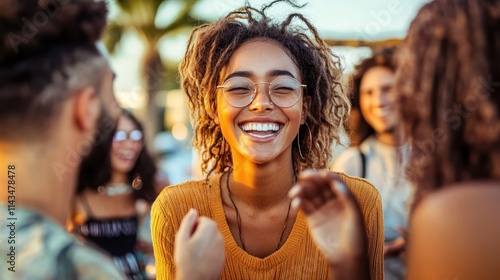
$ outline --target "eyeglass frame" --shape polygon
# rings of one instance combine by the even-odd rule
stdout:
[[[294,103],[288,106],[282,106],[274,102],[271,93],[270,86],[267,92],[267,93],[271,102],[271,104],[274,104],[281,108],[289,108],[295,105],[300,99],[301,94],[302,96],[302,88],[307,88],[307,85],[303,84],[300,83],[296,78],[292,77],[280,77],[276,78],[270,82],[254,82],[250,79],[246,77],[236,76],[237,77],[232,77],[224,81],[224,83],[215,87],[218,89],[222,89],[223,91],[223,96],[226,101],[232,106],[236,108],[242,108],[247,106],[252,103],[257,95],[257,85],[260,84],[266,84],[270,85],[277,80],[285,78],[291,79],[296,81],[299,85],[299,89],[300,89],[298,98],[297,99]],[[224,93],[224,85],[229,81],[232,79],[245,79],[252,83],[254,86],[253,96],[250,101],[246,105],[240,106],[236,106],[227,100],[226,96]]]
[[[142,142],[144,138],[144,134],[141,130],[137,129],[135,129],[133,130],[128,132],[124,130],[117,130],[113,135],[113,142],[117,142],[118,143],[122,142],[126,140],[130,140],[134,142]],[[115,139],[117,134],[119,133],[121,132],[125,133],[125,138],[121,140],[117,140]],[[140,139],[132,139],[131,137],[132,133],[136,133],[134,132],[139,132],[141,136],[140,135]]]

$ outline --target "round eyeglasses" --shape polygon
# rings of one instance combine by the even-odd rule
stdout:
[[[119,142],[129,139],[133,141],[138,141],[142,140],[143,136],[143,133],[139,130],[133,130],[127,133],[127,132],[123,130],[120,130],[116,131],[113,137],[113,141]]]
[[[284,77],[278,78],[269,83],[267,82],[259,82],[255,83],[250,79],[243,77],[235,77],[227,79],[222,85],[216,87],[223,89],[223,95],[226,101],[231,105],[238,108],[247,106],[255,99],[257,92],[257,84],[264,84],[270,87],[266,90],[270,97],[272,103],[285,108],[290,107],[296,104],[300,98],[302,91],[306,86],[294,78],[288,77]]]

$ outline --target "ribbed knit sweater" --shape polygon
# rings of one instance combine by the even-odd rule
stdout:
[[[206,180],[192,181],[165,188],[155,201],[151,213],[152,235],[156,267],[157,279],[175,279],[174,248],[174,238],[183,217],[192,208],[197,209],[199,215],[211,218],[217,223],[225,242],[226,257],[221,279],[331,279],[331,274],[326,260],[313,241],[308,229],[306,217],[303,212],[299,211],[291,232],[286,241],[278,251],[264,258],[260,258],[250,255],[238,246],[232,235],[227,223],[222,201],[220,187],[221,173]],[[352,192],[360,207],[365,222],[369,260],[369,266],[371,279],[383,280],[383,220],[380,196],[375,188],[365,180],[340,174],[347,186]]]

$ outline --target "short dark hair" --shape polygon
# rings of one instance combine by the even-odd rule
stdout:
[[[352,92],[351,97],[352,109],[359,111],[359,117],[355,126],[357,131],[352,131],[351,127],[346,129],[351,135],[353,146],[358,146],[367,138],[375,133],[375,131],[371,125],[369,125],[361,112],[360,103],[360,87],[362,79],[367,71],[374,67],[384,67],[396,73],[395,48],[384,48],[377,50],[375,50],[372,56],[363,60],[357,65],[355,67],[355,71],[352,76],[351,85]]]
[[[111,160],[111,153],[113,138],[116,128],[111,131],[104,134],[102,141],[99,141],[89,155],[83,159],[80,169],[77,185],[77,193],[81,193],[86,188],[97,191],[97,187],[106,185],[110,181],[112,173]],[[143,199],[150,203],[152,203],[156,197],[155,184],[156,166],[154,160],[147,150],[145,145],[144,145],[133,168],[128,174],[129,184],[133,181],[135,175],[139,174],[143,184],[141,189],[133,192],[135,199]],[[128,111],[124,110],[121,114],[133,122],[137,129],[144,133],[143,125]],[[144,137],[142,142],[146,143]]]
[[[339,58],[331,52],[330,47],[320,38],[316,29],[303,15],[296,13],[290,15],[281,23],[275,22],[265,14],[268,7],[278,2],[286,2],[298,8],[292,1],[275,1],[259,10],[247,5],[229,14],[218,21],[195,28],[191,35],[185,56],[180,66],[181,84],[188,98],[191,115],[194,125],[194,145],[202,154],[202,170],[209,175],[214,171],[219,174],[232,164],[230,146],[226,145],[219,125],[213,120],[217,109],[216,94],[220,72],[227,63],[235,50],[244,43],[254,39],[262,39],[276,42],[287,52],[298,67],[302,81],[307,86],[303,97],[308,99],[309,108],[305,110],[307,126],[303,125],[299,130],[300,144],[296,136],[292,146],[292,159],[294,168],[297,173],[306,168],[326,168],[332,156],[332,145],[335,141],[340,144],[340,135],[350,108],[349,100],[343,89],[340,81],[342,72]],[[301,160],[298,147],[299,143],[301,152],[307,156]],[[292,26],[294,21],[298,21],[305,26]]]
[[[416,202],[425,194],[441,187],[463,181],[500,179],[500,95],[499,91],[500,71],[500,0],[435,0],[423,6],[411,24],[399,58],[400,64],[397,77],[397,86],[403,123],[411,140],[412,146],[408,169],[410,178],[417,187]]]
[[[100,88],[104,61],[96,46],[106,24],[107,8],[105,2],[93,0],[49,0],[45,1],[29,0],[18,1],[14,0],[2,0],[0,7],[0,119],[2,124],[0,128],[0,138],[16,138],[20,132],[32,132],[39,136],[48,130],[51,120],[60,111],[62,103],[76,90],[89,85]]]

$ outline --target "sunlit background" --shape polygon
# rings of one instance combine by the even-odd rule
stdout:
[[[108,0],[110,5],[110,24],[105,38],[109,50],[112,67],[117,74],[115,88],[116,96],[122,106],[134,112],[144,123],[148,132],[150,151],[157,156],[159,168],[168,176],[170,183],[175,184],[201,175],[194,166],[195,156],[190,147],[192,133],[186,101],[178,82],[177,66],[184,54],[186,43],[192,28],[200,23],[212,21],[243,5],[246,1],[218,0]],[[278,4],[269,11],[277,20],[282,19],[291,12],[299,12],[305,15],[317,28],[320,34],[332,47],[333,52],[341,57],[344,63],[345,74],[349,74],[357,62],[371,54],[372,48],[393,44],[404,38],[409,25],[419,8],[428,1],[418,0],[354,0],[348,1],[329,0],[295,1],[307,5],[299,10],[288,5]],[[268,1],[249,1],[252,6],[259,7]]]

